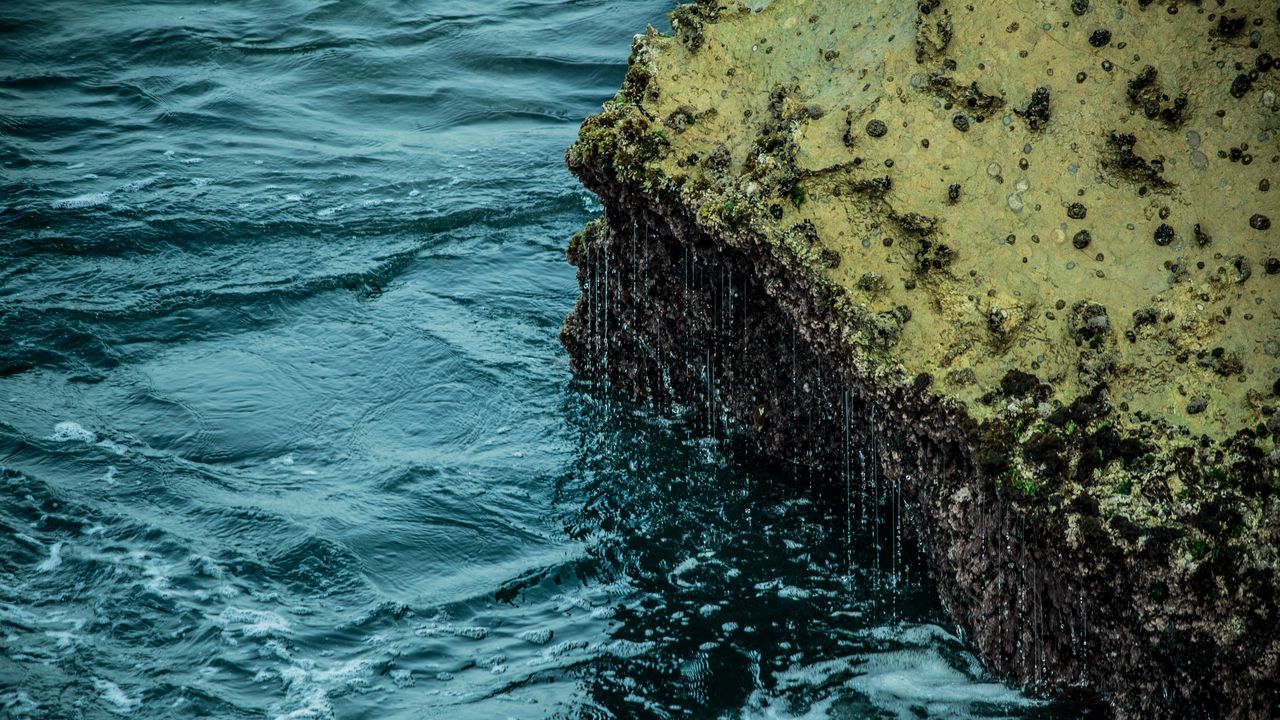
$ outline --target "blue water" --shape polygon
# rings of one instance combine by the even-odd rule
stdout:
[[[600,208],[562,167],[579,121],[610,97],[624,75],[630,37],[671,8],[654,0],[80,2],[8,0],[0,17],[0,718],[293,718],[1068,717],[1062,709],[1016,693],[985,674],[954,633],[920,567],[893,527],[870,528],[844,511],[852,483],[880,482],[864,473],[834,485],[768,467],[748,451],[697,437],[677,421],[623,405],[570,373],[556,333],[577,292],[562,246]]]

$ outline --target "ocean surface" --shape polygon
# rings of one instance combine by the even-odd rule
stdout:
[[[889,504],[852,514],[848,499],[883,481],[856,468],[835,483],[771,467],[734,443],[699,437],[677,420],[619,402],[571,374],[556,334],[577,293],[563,245],[600,207],[562,167],[579,122],[611,96],[623,77],[631,36],[672,8],[656,0],[82,2],[10,0],[0,5],[0,718],[1071,718],[1082,710],[1021,695],[985,673],[948,621]],[[865,467],[874,448],[849,448],[851,468]]]

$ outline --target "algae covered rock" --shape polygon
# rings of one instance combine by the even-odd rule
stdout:
[[[601,198],[607,212],[570,244],[584,294],[562,333],[575,367],[638,397],[700,407],[710,428],[747,432],[778,457],[819,469],[836,469],[850,406],[874,414],[881,470],[902,488],[948,609],[990,667],[1035,690],[1082,688],[1102,694],[1123,717],[1274,717],[1280,715],[1280,484],[1280,259],[1280,197],[1269,188],[1280,172],[1280,14],[1271,3],[1038,1],[992,3],[805,0],[742,3],[707,0],[672,12],[673,37],[651,30],[636,39],[625,84],[568,151],[569,167]]]

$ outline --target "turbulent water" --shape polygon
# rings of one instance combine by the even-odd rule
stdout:
[[[984,673],[952,629],[891,513],[845,513],[848,497],[882,481],[857,469],[832,483],[765,468],[758,458],[573,380],[556,334],[577,290],[561,247],[599,207],[563,169],[562,154],[582,118],[611,96],[624,74],[630,36],[671,8],[658,0],[75,2],[10,0],[0,8],[0,717],[22,718],[1071,717],[1076,711],[1020,695]],[[875,448],[849,449],[856,468]]]

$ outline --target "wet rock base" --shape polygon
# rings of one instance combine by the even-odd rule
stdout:
[[[1213,634],[1194,618],[1158,612],[1170,589],[1155,578],[1183,538],[1145,533],[1130,546],[1116,541],[1118,531],[1088,494],[1044,501],[991,472],[982,428],[931,400],[928,375],[903,389],[877,382],[840,358],[837,325],[820,293],[766,244],[733,244],[705,236],[674,201],[655,200],[586,166],[573,168],[602,198],[607,212],[572,239],[567,256],[577,268],[582,293],[561,334],[576,372],[603,379],[624,396],[689,414],[710,434],[748,436],[770,455],[836,482],[848,469],[849,446],[876,447],[883,492],[900,492],[910,532],[921,545],[949,613],[991,669],[1036,693],[1098,694],[1122,718],[1271,718],[1280,706],[1280,681],[1272,644],[1247,635],[1275,636],[1256,619],[1275,616],[1275,598],[1263,596],[1257,618],[1241,617],[1234,638]],[[1199,596],[1222,612],[1232,594],[1213,587]],[[1066,504],[1069,513],[1050,510]]]

